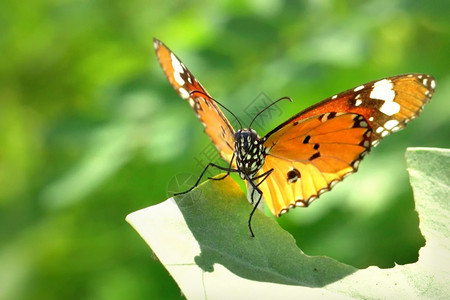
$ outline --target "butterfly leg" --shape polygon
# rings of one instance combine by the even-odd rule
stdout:
[[[273,169],[268,170],[270,171],[264,172],[264,173],[252,178],[254,180],[264,177],[256,186],[259,186],[273,171]],[[253,201],[254,193],[255,189],[252,189],[251,200],[252,205],[255,202]]]
[[[255,205],[254,205],[249,217],[248,224],[249,229],[252,237],[256,237],[255,236],[252,229],[251,224],[252,217],[258,206],[262,198],[263,194],[262,192],[258,187],[273,171],[275,169],[270,169],[270,170],[266,172],[251,179],[248,176],[246,179],[250,184],[252,187],[251,200],[253,205],[254,194],[255,190],[259,195],[258,200],[257,200]],[[263,178],[259,183],[255,184],[252,180]]]
[[[233,160],[235,156],[234,152],[233,154],[229,164],[229,167],[226,174],[222,177],[218,178],[210,177],[207,179],[216,180],[222,180],[226,178],[228,175],[229,177],[230,172],[236,172],[237,170],[232,169],[232,166]]]
[[[229,167],[230,168],[227,168],[217,165],[213,163],[208,163],[208,164],[202,172],[196,182],[192,187],[187,190],[183,192],[177,193],[174,194],[174,196],[185,194],[191,191],[192,190],[196,187],[197,187],[201,180],[201,179],[209,167],[214,167],[221,170],[226,171],[234,172],[238,172],[238,170],[233,169]]]

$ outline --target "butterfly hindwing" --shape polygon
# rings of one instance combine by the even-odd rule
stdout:
[[[218,150],[222,158],[229,162],[231,161],[234,150],[234,130],[229,122],[214,101],[209,96],[207,92],[182,62],[177,57],[173,52],[157,39],[154,39],[154,47],[159,61],[164,72],[172,86],[179,95],[188,102],[195,111],[198,117],[204,126],[206,132]]]
[[[259,172],[263,173],[273,169],[269,177],[260,183],[259,187],[263,193],[266,204],[274,215],[279,215],[285,212],[290,208],[296,206],[307,206],[322,193],[328,190],[345,176],[356,171],[360,160],[370,149],[370,142],[372,131],[363,116],[357,114],[333,112],[291,122],[269,136],[264,144],[267,148],[267,153],[264,165]]]

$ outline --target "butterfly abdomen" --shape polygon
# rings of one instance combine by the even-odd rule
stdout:
[[[236,162],[239,172],[241,178],[243,179],[252,178],[261,168],[264,164],[265,156],[265,148],[263,145],[264,140],[260,138],[254,130],[250,129],[241,129],[236,132],[234,136],[235,140],[235,152]]]

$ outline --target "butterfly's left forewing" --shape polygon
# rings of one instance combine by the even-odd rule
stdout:
[[[187,68],[176,56],[173,52],[157,39],[154,39],[154,47],[159,61],[164,72],[172,86],[179,95],[188,102],[195,111],[198,117],[204,126],[206,132],[218,150],[222,158],[230,162],[233,156],[234,148],[234,130],[229,122],[214,101],[209,96],[207,92]]]

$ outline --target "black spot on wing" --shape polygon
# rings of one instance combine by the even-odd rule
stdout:
[[[301,174],[298,169],[293,168],[292,170],[288,171],[287,176],[287,181],[290,183],[294,183],[299,179],[301,178]]]
[[[313,154],[309,159],[309,160],[313,160],[319,158],[320,156],[320,152],[317,152]]]
[[[303,144],[307,144],[309,141],[311,137],[310,135],[307,135],[303,141]]]

